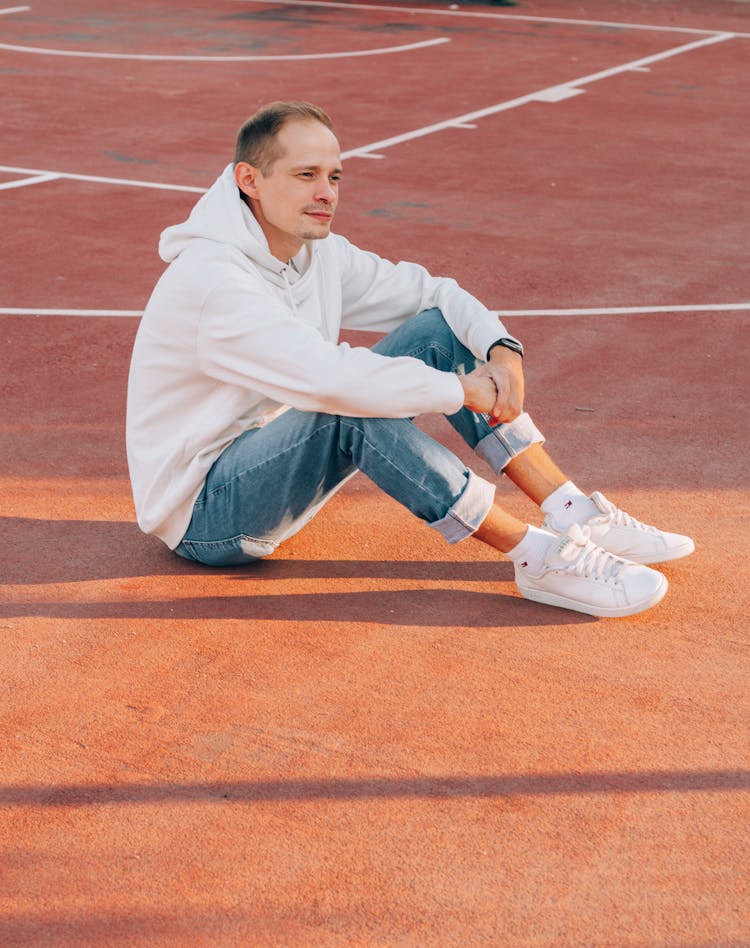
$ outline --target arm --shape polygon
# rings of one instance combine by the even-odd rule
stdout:
[[[210,293],[204,304],[199,326],[196,352],[200,369],[212,378],[261,393],[267,397],[303,410],[366,417],[409,417],[431,411],[453,413],[461,407],[463,392],[456,375],[431,368],[420,360],[407,357],[392,358],[379,355],[365,348],[353,348],[345,343],[337,345],[322,338],[316,329],[293,316],[287,308],[262,288],[242,280],[230,280],[224,282]]]
[[[376,255],[359,249],[338,235],[332,235],[342,280],[343,327],[388,332],[422,310],[433,307],[438,307],[458,339],[480,360],[486,360],[488,349],[498,338],[509,335],[496,313],[487,309],[482,303],[458,285],[453,279],[434,277],[418,264],[403,262],[395,264]]]
[[[340,238],[346,264],[343,277],[344,299],[344,324],[352,328],[390,330],[423,309],[433,306],[439,307],[457,337],[485,364],[460,380],[464,390],[464,405],[472,410],[489,414],[492,423],[510,422],[523,411],[524,383],[521,355],[495,343],[499,338],[510,336],[496,314],[486,309],[481,303],[450,279],[435,278],[419,265],[403,262],[396,265],[373,254],[362,251]]]

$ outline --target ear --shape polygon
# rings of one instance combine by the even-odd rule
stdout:
[[[234,175],[236,183],[240,190],[246,195],[251,198],[258,198],[257,182],[260,172],[253,166],[246,162],[238,162],[234,169]]]

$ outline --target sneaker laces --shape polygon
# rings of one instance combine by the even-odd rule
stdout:
[[[619,508],[601,494],[597,492],[595,502],[603,513],[602,518],[598,518],[601,522],[605,520],[614,526],[630,528],[654,534],[659,532],[656,528],[640,521],[626,512]]]
[[[593,543],[590,538],[590,529],[586,526],[573,525],[566,533],[562,542],[557,549],[555,559],[564,561],[552,564],[552,568],[556,568],[573,573],[579,577],[592,578],[606,582],[616,581],[622,568],[627,563],[624,559],[609,552]]]

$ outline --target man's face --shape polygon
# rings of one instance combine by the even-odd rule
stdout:
[[[304,241],[323,238],[328,235],[338,201],[339,182],[342,172],[339,146],[336,138],[328,128],[314,120],[293,120],[287,122],[278,133],[276,144],[281,155],[273,163],[267,175],[242,162],[236,168],[238,185],[251,199],[251,207],[265,234],[272,253],[284,262],[298,252]],[[244,168],[252,171],[252,184],[246,187]]]

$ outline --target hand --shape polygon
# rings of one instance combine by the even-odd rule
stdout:
[[[491,352],[489,361],[461,379],[465,393],[465,406],[473,410],[489,414],[491,425],[513,421],[523,410],[524,392],[523,361],[521,355],[501,346],[496,346]],[[494,397],[491,404],[487,382],[491,382],[494,389]]]
[[[480,375],[478,369],[466,375],[459,375],[458,377],[464,389],[464,406],[475,412],[482,413],[491,413],[497,400],[497,388],[492,378],[488,374]]]

